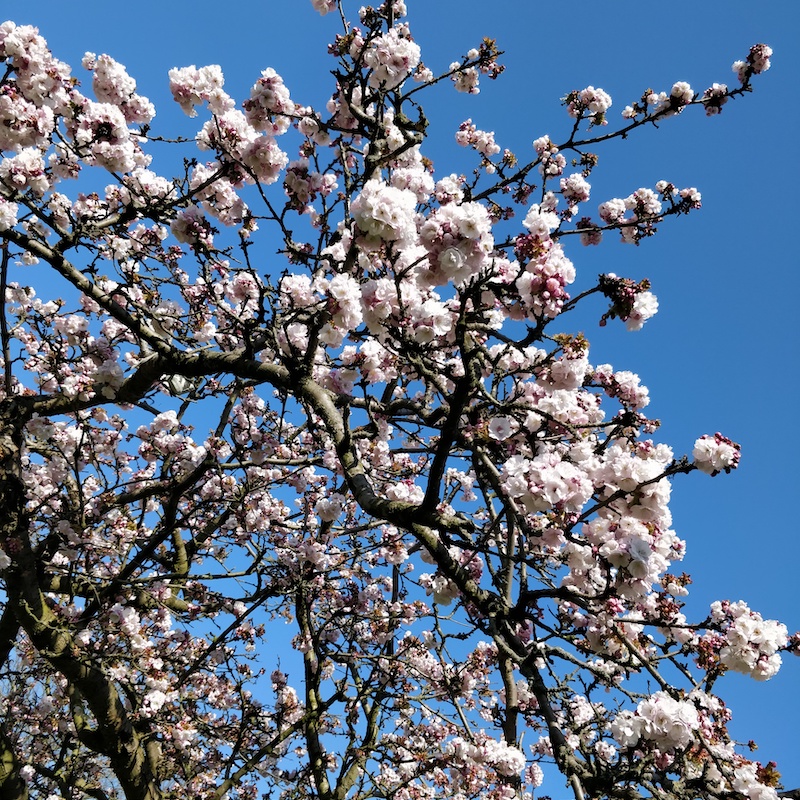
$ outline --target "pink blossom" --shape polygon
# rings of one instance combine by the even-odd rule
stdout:
[[[365,65],[369,68],[369,85],[375,88],[395,89],[415,70],[420,61],[420,47],[411,39],[407,25],[399,24],[371,41],[363,56]]]
[[[740,458],[740,446],[718,432],[715,436],[703,435],[695,442],[693,453],[694,464],[701,470],[711,475],[715,475],[722,471],[729,472],[738,466]]]
[[[517,423],[513,418],[505,416],[496,416],[491,419],[489,423],[489,436],[498,441],[502,441],[509,438],[518,427]]]
[[[463,68],[459,62],[454,62],[449,65],[452,72],[451,78],[457,91],[469,94],[476,94],[480,93],[479,84],[479,71],[474,67]]]
[[[21,150],[15,157],[5,158],[0,162],[0,181],[13,191],[23,191],[28,188],[41,197],[50,187],[50,180],[45,171],[45,164],[39,149],[31,147]]]
[[[138,149],[132,138],[122,111],[115,105],[108,103],[94,103],[87,101],[77,114],[74,130],[74,142],[79,154],[91,164],[96,164],[115,172],[129,172],[137,166],[143,166],[137,157]]]
[[[367,242],[376,246],[383,241],[410,241],[416,234],[416,198],[410,191],[396,188],[374,179],[366,183],[362,191],[354,200],[352,206],[352,213],[359,230],[365,234]]]
[[[580,173],[575,173],[566,178],[562,178],[560,183],[562,194],[570,205],[587,201],[590,195],[590,185]]]
[[[281,77],[271,68],[267,68],[262,73],[261,77],[251,89],[250,98],[243,104],[249,124],[259,131],[263,131],[273,135],[284,133],[289,127],[292,116],[295,112],[295,105]]]
[[[656,314],[658,309],[658,302],[656,296],[652,293],[647,291],[637,293],[630,312],[625,322],[627,330],[640,330],[645,322]]]
[[[118,106],[129,124],[145,124],[151,121],[155,115],[155,108],[147,98],[136,94],[137,84],[127,73],[124,67],[109,56],[104,54],[98,57],[93,53],[86,53],[83,59],[83,66],[93,72],[93,90],[98,101]]]
[[[722,106],[728,101],[728,87],[724,84],[715,83],[703,93],[702,101],[705,106],[707,115],[712,116],[721,113]]]
[[[18,205],[5,199],[0,197],[0,230],[7,230],[13,227],[17,223]]]
[[[311,0],[313,6],[316,11],[323,16],[330,12],[335,10],[337,6],[337,0]]]
[[[222,70],[219,65],[211,65],[199,68],[193,65],[188,67],[171,69],[169,73],[170,89],[173,97],[187,115],[193,117],[197,114],[195,106],[208,101],[209,109],[215,114],[221,114],[234,107],[234,102],[222,89],[224,82]]]
[[[611,97],[601,89],[590,86],[580,91],[571,93],[566,99],[567,109],[570,116],[578,118],[588,114],[594,124],[606,125],[605,114],[612,104]]]

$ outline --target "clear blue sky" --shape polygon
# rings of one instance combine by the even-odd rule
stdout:
[[[676,482],[673,494],[674,527],[689,545],[683,568],[694,576],[689,617],[702,618],[712,599],[743,599],[766,617],[782,619],[792,631],[800,629],[800,546],[794,503],[799,501],[798,304],[800,288],[795,189],[800,183],[797,155],[797,83],[800,78],[800,5],[797,0],[645,3],[627,0],[566,6],[513,0],[408,0],[410,25],[427,65],[438,72],[488,34],[506,51],[507,72],[495,83],[484,81],[478,98],[442,91],[426,109],[431,122],[428,150],[440,175],[471,168],[451,136],[460,121],[470,116],[479,128],[494,130],[498,143],[528,158],[532,139],[547,133],[558,142],[570,123],[558,100],[572,90],[595,84],[613,95],[612,120],[647,88],[668,91],[674,81],[685,80],[700,91],[715,81],[735,83],[729,64],[746,55],[751,44],[763,40],[775,49],[772,71],[755,79],[755,94],[728,104],[718,119],[688,113],[620,144],[596,149],[602,160],[593,177],[592,211],[600,201],[664,179],[701,189],[704,209],[693,217],[670,221],[655,238],[636,248],[609,243],[587,250],[571,240],[567,249],[585,283],[603,270],[651,280],[662,310],[639,334],[595,326],[592,317],[581,323],[593,346],[591,360],[638,372],[651,391],[650,415],[664,420],[659,436],[682,453],[701,434],[719,430],[742,444],[744,460],[738,473],[713,479],[697,474]],[[307,0],[242,0],[229,6],[207,0],[110,4],[104,0],[82,0],[78,5],[45,0],[5,0],[0,13],[17,22],[37,25],[58,57],[78,69],[84,51],[106,52],[125,64],[159,111],[153,130],[166,135],[183,116],[169,99],[166,74],[171,66],[222,64],[228,92],[241,101],[262,69],[270,65],[283,75],[296,101],[321,107],[330,94],[332,61],[324,54],[338,23],[333,14],[320,19]],[[734,709],[734,736],[760,742],[759,759],[778,759],[788,789],[800,785],[800,746],[795,723],[800,716],[800,660],[789,657],[780,675],[764,685],[731,675],[715,687]],[[361,3],[345,3],[353,15]]]

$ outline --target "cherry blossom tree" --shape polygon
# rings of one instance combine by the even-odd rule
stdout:
[[[591,86],[568,93],[559,137],[534,132],[531,152],[512,154],[468,120],[455,133],[471,172],[437,175],[426,155],[425,96],[441,83],[471,94],[504,71],[497,44],[487,38],[439,73],[424,66],[401,0],[363,9],[349,22],[336,0],[312,0],[317,13],[330,16],[333,81],[325,109],[302,105],[272,68],[261,73],[243,103],[227,95],[220,66],[175,68],[169,76],[173,98],[198,125],[192,137],[171,136],[154,125],[154,107],[112,56],[87,53],[79,75],[52,55],[36,29],[7,22],[0,27],[4,73],[0,89],[0,283],[4,297],[0,418],[0,678],[3,690],[0,791],[3,798],[387,798],[530,798],[542,792],[588,798],[777,798],[778,772],[737,748],[726,728],[732,714],[714,688],[728,670],[768,680],[799,640],[740,601],[716,601],[704,619],[690,621],[682,611],[690,579],[676,567],[685,550],[667,509],[673,476],[697,471],[715,476],[737,468],[740,447],[721,433],[704,433],[685,457],[658,441],[647,389],[633,372],[590,362],[589,341],[569,328],[570,313],[587,298],[605,298],[600,323],[638,331],[659,307],[649,284],[610,273],[577,282],[572,256],[611,235],[635,246],[667,220],[699,209],[700,192],[665,181],[589,204],[597,147],[684,114],[717,115],[769,67],[770,47],[758,43],[734,67],[732,81],[697,91],[685,82],[644,94],[615,115],[607,92]]]

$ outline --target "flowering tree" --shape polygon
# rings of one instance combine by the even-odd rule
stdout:
[[[650,438],[658,425],[645,416],[649,393],[633,373],[590,363],[587,339],[564,331],[568,313],[590,294],[608,300],[601,322],[639,329],[658,307],[648,284],[607,273],[574,296],[575,270],[564,249],[569,237],[591,246],[610,234],[635,245],[667,218],[699,209],[700,193],[665,181],[588,209],[594,145],[687,112],[715,115],[769,66],[770,48],[758,44],[734,66],[735,84],[644,93],[612,126],[609,95],[591,85],[563,99],[570,124],[561,140],[537,137],[531,157],[518,159],[468,120],[455,135],[478,164],[471,176],[435,175],[425,156],[424,90],[444,81],[469,94],[502,72],[497,45],[486,39],[439,75],[424,66],[400,1],[361,10],[357,24],[348,23],[335,0],[312,0],[316,11],[341,13],[342,29],[331,46],[336,82],[326,109],[301,106],[272,69],[265,70],[240,106],[225,92],[219,66],[178,68],[169,73],[173,97],[189,116],[203,115],[196,138],[168,140],[180,154],[169,179],[154,170],[153,106],[111,56],[86,54],[93,100],[32,27],[0,25],[4,74],[0,88],[0,284],[6,303],[0,322],[3,374],[0,407],[0,670],[4,700],[0,744],[0,795],[10,798],[316,797],[321,798],[531,797],[538,785],[557,794],[565,781],[576,798],[776,797],[777,772],[737,751],[725,728],[731,714],[713,685],[729,669],[767,680],[798,641],[741,602],[717,602],[699,622],[681,613],[690,578],[671,567],[685,552],[667,510],[672,476],[697,470],[714,475],[737,468],[740,448],[720,433],[700,436],[689,458]]]

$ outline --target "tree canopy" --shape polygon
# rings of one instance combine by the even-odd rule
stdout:
[[[593,798],[777,798],[779,774],[733,742],[716,681],[728,671],[767,681],[799,640],[742,601],[717,601],[704,619],[688,619],[683,610],[691,578],[679,569],[685,548],[668,509],[673,477],[698,471],[714,477],[738,468],[740,446],[721,432],[701,432],[691,453],[681,454],[659,440],[647,389],[633,372],[592,361],[587,337],[570,326],[571,314],[602,298],[599,324],[639,331],[659,309],[651,284],[612,273],[579,279],[572,258],[614,236],[635,247],[666,221],[701,208],[699,189],[663,180],[622,197],[589,198],[603,146],[692,113],[714,117],[770,67],[771,48],[757,43],[735,64],[732,79],[697,91],[684,81],[644,93],[612,117],[612,98],[601,87],[580,87],[564,96],[565,135],[536,135],[530,153],[512,153],[467,119],[455,134],[469,165],[465,174],[438,174],[426,154],[426,94],[442,84],[473,94],[503,73],[502,51],[486,38],[439,74],[425,66],[402,0],[364,8],[350,21],[336,0],[312,0],[331,21],[331,97],[324,109],[301,104],[274,69],[265,69],[242,103],[227,95],[220,66],[177,67],[168,74],[173,98],[198,127],[190,138],[157,129],[154,106],[111,55],[86,53],[81,81],[30,25],[0,25],[0,49],[6,67],[0,88],[0,254],[2,378],[0,382],[0,675],[4,698],[0,743],[0,795],[11,798],[256,798],[525,798],[567,790],[578,800]]]

